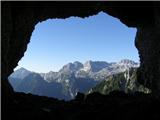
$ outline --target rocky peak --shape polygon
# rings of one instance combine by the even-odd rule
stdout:
[[[108,66],[109,64],[107,62],[101,61],[92,61],[90,60],[85,63],[84,64],[84,70],[87,71],[97,72],[102,69]]]
[[[139,64],[131,60],[127,59],[123,59],[117,63],[120,65],[121,65],[133,67],[138,67],[139,65]]]
[[[13,71],[15,72],[10,75],[13,79],[14,78],[22,79],[27,76],[31,73],[32,73],[32,72],[22,67],[21,68],[15,71]]]
[[[72,64],[74,64],[75,68],[79,69],[83,67],[83,64],[78,61],[76,61]]]
[[[69,63],[63,66],[63,68],[59,71],[63,71],[66,72],[64,71],[69,72],[74,72],[82,68],[83,66],[83,64],[77,61],[73,62],[75,63]]]
[[[49,81],[53,81],[54,79],[58,77],[58,72],[49,71],[48,73],[40,73],[41,77],[43,77],[43,79],[49,82]]]

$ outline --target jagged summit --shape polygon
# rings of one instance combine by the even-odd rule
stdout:
[[[103,61],[93,61],[91,60],[87,61],[83,64],[78,61],[72,62],[74,63],[69,63],[65,65],[57,72],[49,71],[51,72],[45,73],[37,73],[29,71],[25,68],[21,68],[17,70],[13,73],[11,74],[10,78],[16,78],[18,82],[13,81],[9,81],[13,84],[19,87],[14,88],[20,91],[25,89],[26,88],[22,86],[27,86],[28,90],[24,91],[35,93],[35,91],[39,94],[51,96],[58,95],[56,91],[59,91],[59,94],[61,94],[61,98],[68,99],[72,99],[78,93],[76,92],[81,92],[85,93],[85,92],[93,87],[98,83],[106,79],[108,76],[123,72],[133,67],[134,68],[138,67],[138,63],[135,62],[130,60],[125,59],[118,62],[114,62],[110,63]],[[50,88],[52,90],[51,86],[55,86],[54,88],[58,90],[53,91],[51,90],[47,92],[46,90]],[[40,92],[39,93],[41,87],[42,85],[45,90]],[[33,89],[29,89],[29,85],[33,87]],[[30,80],[32,81],[30,84]]]
[[[31,71],[23,67],[22,67],[20,68],[14,71],[25,72]]]
[[[137,63],[132,60],[127,59],[123,59],[121,60],[117,63],[122,64],[128,64],[137,65],[139,63]]]
[[[62,69],[61,68],[59,72],[70,72],[68,71],[73,72],[74,72],[82,68],[83,66],[83,64],[77,61],[73,63],[69,63],[63,66]]]
[[[84,63],[84,70],[87,71],[97,72],[102,69],[108,66],[109,64],[107,62],[103,61],[92,61],[90,60]]]
[[[70,71],[74,72],[81,71],[85,71],[98,72],[102,70],[103,69],[107,69],[111,70],[111,67],[113,71],[113,67],[115,69],[117,69],[117,67],[122,68],[125,66],[126,67],[139,67],[139,63],[133,61],[128,59],[123,59],[118,62],[109,62],[111,63],[104,61],[94,61],[90,60],[86,61],[83,65],[81,62],[77,61],[73,62],[74,63],[69,63],[63,66],[59,71],[60,72],[65,72]],[[21,68],[15,71],[14,74],[18,72],[32,72],[22,67]],[[59,72],[50,71],[47,73],[44,74],[54,74]],[[40,73],[43,74],[45,73]]]
[[[14,74],[11,74],[10,77],[21,79],[22,79],[31,73],[33,73],[25,68],[22,67],[20,68],[15,71],[14,70]]]

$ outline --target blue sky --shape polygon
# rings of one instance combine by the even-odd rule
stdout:
[[[88,60],[98,61],[102,61],[115,62],[125,58],[133,60],[139,62],[138,52],[134,45],[134,41],[136,32],[136,28],[129,28],[123,24],[116,18],[110,16],[102,12],[94,16],[91,16],[84,19],[77,17],[72,17],[65,19],[49,19],[40,23],[36,25],[31,37],[31,41],[28,45],[27,51],[25,53],[24,57],[20,60],[16,69],[22,67],[32,71],[38,72],[42,72],[57,71],[64,65],[70,62],[79,61],[83,63]]]

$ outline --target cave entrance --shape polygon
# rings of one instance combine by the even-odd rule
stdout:
[[[94,87],[99,83],[98,79],[105,80],[107,75],[113,71],[107,71],[108,70],[112,70],[115,63],[116,64],[125,64],[129,66],[131,64],[137,64],[139,60],[137,50],[134,45],[134,41],[136,32],[136,28],[129,28],[123,24],[117,19],[102,12],[99,12],[97,15],[91,16],[83,19],[78,17],[72,17],[65,19],[50,19],[36,25],[31,37],[31,42],[29,43],[27,51],[26,50],[25,55],[19,62],[19,64],[15,70],[15,71],[9,78],[10,82],[13,87],[15,91],[35,94],[69,100],[70,99],[74,98],[77,92],[87,92]],[[119,70],[121,69],[120,66],[115,66]]]

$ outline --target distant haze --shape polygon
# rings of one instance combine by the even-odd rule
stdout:
[[[136,70],[138,66],[139,68],[139,64],[131,60],[125,59],[115,63],[110,63],[102,61],[87,61],[83,64],[77,61],[73,63],[69,63],[65,65],[57,72],[49,71],[51,72],[45,73],[40,73],[32,72],[24,68],[21,68],[17,70],[8,77],[9,81],[13,87],[15,91],[35,94],[43,96],[53,97],[55,98],[69,100],[74,98],[77,94],[77,92],[84,93],[92,92],[92,89],[93,88],[95,87],[100,83],[107,80],[108,82],[107,78],[118,75],[118,80],[116,76],[115,78],[117,79],[113,79],[110,81],[114,81],[112,85],[113,86],[112,88],[108,87],[108,92],[112,91],[113,89],[117,89],[125,91],[129,88],[132,92],[134,92],[134,88],[138,85],[134,76],[136,76]],[[105,88],[105,84],[102,84],[103,88],[103,89],[99,91],[99,88],[98,90],[99,92],[103,92]],[[131,75],[132,71],[135,71],[133,76]],[[116,80],[117,84],[114,84]],[[98,89],[94,89],[93,90],[94,91]],[[120,77],[118,74],[121,74]],[[110,83],[109,86],[111,85]],[[127,88],[125,87],[128,86]]]
[[[83,63],[88,60],[99,61],[116,62],[122,59],[131,59],[138,63],[139,59],[137,50],[134,45],[134,41],[136,32],[136,28],[129,28],[123,24],[117,19],[110,16],[102,12],[101,12],[95,16],[91,16],[83,19],[78,17],[70,17],[66,19],[50,19],[46,21],[39,23],[36,25],[31,37],[31,41],[28,45],[27,52],[26,50],[24,57],[20,61],[17,68],[23,67],[32,71],[39,72],[57,71],[65,64],[70,62],[79,61]]]

